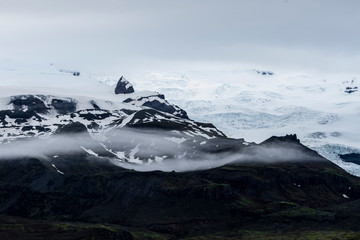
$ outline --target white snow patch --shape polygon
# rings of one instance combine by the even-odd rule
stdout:
[[[98,157],[99,155],[90,149],[86,149],[85,147],[81,146],[80,146],[84,151],[91,155],[96,156]]]
[[[137,145],[137,146],[130,151],[128,161],[132,163],[136,163],[140,164],[144,163],[138,158],[135,158],[135,154],[139,151],[139,148],[140,144]]]
[[[52,165],[57,171],[59,173],[63,175],[65,174],[57,168],[53,163]]]

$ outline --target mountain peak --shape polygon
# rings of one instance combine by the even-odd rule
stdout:
[[[129,82],[122,76],[121,77],[118,82],[115,89],[115,94],[122,94],[133,93],[134,91],[133,85]]]
[[[283,136],[277,137],[279,136],[273,136],[269,138],[263,142],[261,143],[263,144],[267,143],[266,144],[270,143],[279,142],[296,143],[300,143],[300,140],[298,139],[296,134],[288,134],[290,135]]]

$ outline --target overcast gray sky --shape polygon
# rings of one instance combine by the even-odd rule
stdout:
[[[118,68],[134,71],[169,70],[178,70],[216,65],[236,65],[244,63],[268,67],[277,67],[293,69],[316,69],[322,71],[359,72],[360,62],[360,1],[356,0],[151,0],[0,0],[0,58],[2,62],[10,61],[33,62],[54,62],[59,64],[82,69],[91,69],[95,71],[113,71]]]

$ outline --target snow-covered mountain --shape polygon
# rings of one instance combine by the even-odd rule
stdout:
[[[215,149],[221,151],[225,135],[211,124],[195,122],[187,117],[187,113],[178,107],[167,102],[164,95],[154,92],[127,92],[130,84],[121,76],[113,95],[116,95],[116,101],[80,96],[58,96],[38,94],[28,94],[5,96],[5,92],[1,98],[0,123],[0,131],[1,153],[3,158],[23,156],[42,155],[55,161],[62,159],[70,153],[91,157],[104,157],[123,164],[161,163],[165,159],[198,159],[203,151],[210,152]],[[3,87],[3,90],[12,94],[16,89]],[[247,144],[240,140],[236,143]]]
[[[250,142],[260,142],[274,135],[283,135],[294,132],[303,143],[353,174],[360,175],[360,166],[342,161],[337,155],[360,152],[359,125],[360,120],[359,95],[358,89],[360,82],[357,77],[331,76],[314,77],[309,75],[256,70],[190,72],[182,74],[170,73],[144,73],[129,75],[129,82],[120,85],[130,92],[115,94],[114,90],[119,82],[119,76],[110,76],[58,69],[52,66],[48,69],[38,68],[18,67],[1,69],[1,110],[0,118],[2,126],[0,130],[1,141],[37,136],[46,137],[52,135],[70,123],[78,122],[85,126],[93,139],[101,140],[101,145],[94,149],[80,146],[87,155],[104,155],[108,154],[126,162],[160,162],[167,158],[180,158],[185,152],[190,159],[199,149],[189,150],[186,143],[198,143],[199,148],[204,147],[211,142],[211,147],[220,147],[211,140],[224,136],[223,132],[228,136],[234,138],[243,138]],[[171,124],[172,131],[160,136],[161,140],[157,139],[159,146],[172,142],[171,148],[183,146],[182,155],[172,156],[168,153],[150,155],[145,159],[140,150],[145,148],[134,144],[116,149],[114,142],[118,137],[108,129],[121,128],[116,134],[124,134],[126,127],[150,125],[158,121],[157,126]],[[145,149],[154,148],[149,141]],[[204,124],[198,122],[211,122],[216,126]],[[15,120],[20,116],[24,121]],[[241,144],[249,144],[241,139]],[[146,137],[138,135],[142,139]]]

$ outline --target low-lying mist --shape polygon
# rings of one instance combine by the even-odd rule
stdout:
[[[234,141],[234,149],[215,152],[208,151],[214,146],[209,146],[196,144],[195,139],[183,136],[179,133],[174,133],[167,131],[156,131],[120,129],[107,132],[92,138],[88,133],[80,134],[53,135],[45,138],[35,138],[37,137],[26,138],[9,143],[4,143],[0,144],[0,159],[14,159],[34,157],[51,161],[55,161],[55,157],[65,155],[68,159],[73,154],[79,154],[84,158],[90,157],[96,161],[109,161],[117,166],[138,171],[150,171],[159,170],[168,172],[173,171],[181,172],[188,171],[202,170],[214,168],[229,164],[251,163],[268,164],[286,162],[309,161],[317,157],[312,155],[295,145],[285,145],[268,147],[261,145],[242,146],[236,140],[226,139],[228,145],[230,141]],[[213,141],[221,143],[224,139],[214,139]]]

